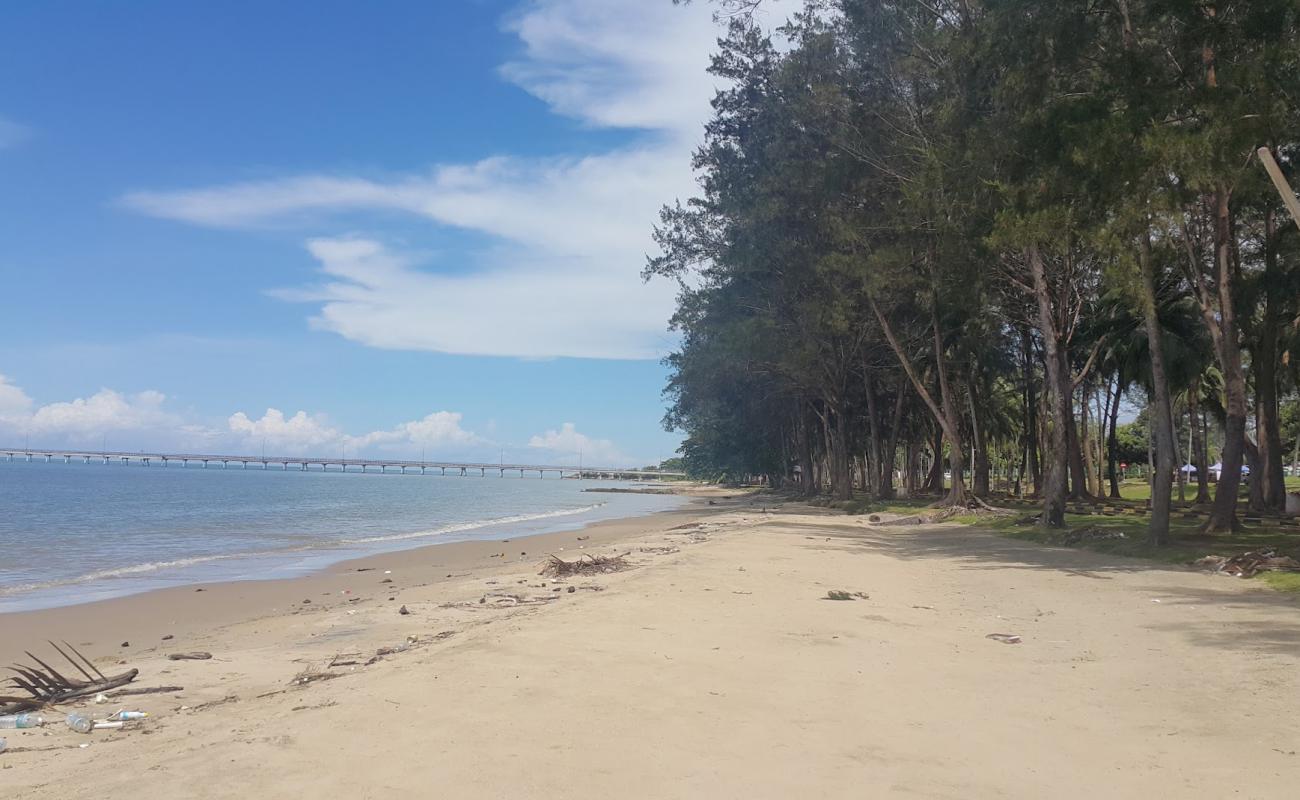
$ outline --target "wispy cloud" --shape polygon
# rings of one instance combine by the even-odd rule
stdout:
[[[499,156],[468,164],[443,164],[420,174],[382,181],[362,176],[313,174],[268,181],[174,191],[136,191],[120,201],[137,212],[204,226],[238,228],[311,220],[348,229],[346,215],[360,211],[400,213],[494,237],[495,243],[464,258],[471,263],[419,262],[380,243],[333,236],[308,241],[307,247],[337,283],[280,295],[321,304],[314,320],[319,327],[372,346],[525,357],[653,358],[667,350],[666,321],[674,305],[671,288],[641,283],[639,276],[659,206],[695,190],[688,162],[714,88],[705,70],[717,31],[706,3],[681,6],[643,0],[535,0],[505,23],[522,43],[522,54],[501,67],[501,75],[548,103],[553,111],[595,127],[637,130],[638,142],[607,152],[546,159]],[[459,277],[440,275],[449,265]]]
[[[0,150],[15,146],[29,139],[32,134],[31,128],[17,123],[4,117],[0,117]]]

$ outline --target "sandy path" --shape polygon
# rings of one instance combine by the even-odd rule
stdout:
[[[1300,609],[1295,599],[1222,578],[1077,552],[1038,547],[954,527],[880,528],[849,518],[726,513],[699,543],[659,526],[626,544],[644,568],[577,584],[604,584],[606,591],[566,593],[547,606],[501,611],[437,607],[440,599],[474,600],[486,584],[439,587],[411,618],[376,609],[330,610],[316,617],[261,621],[245,647],[239,625],[212,634],[227,661],[180,665],[165,679],[207,684],[185,704],[231,696],[240,700],[195,711],[177,711],[174,699],[139,704],[161,713],[146,729],[97,738],[90,748],[4,754],[0,795],[22,797],[43,788],[69,800],[114,794],[190,797],[655,797],[763,798],[860,797],[1294,797],[1300,770]],[[456,631],[454,636],[335,679],[257,700],[326,650],[372,647],[414,629]],[[820,599],[829,588],[866,592],[870,599],[842,603]],[[26,745],[64,745],[83,741],[60,731]],[[1025,643],[1007,646],[984,638],[991,631],[1021,634]],[[677,553],[639,552],[669,542]],[[523,571],[491,580],[528,580]]]

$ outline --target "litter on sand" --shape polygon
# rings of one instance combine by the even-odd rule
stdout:
[[[1275,549],[1267,548],[1262,550],[1246,552],[1232,557],[1208,555],[1192,562],[1193,566],[1208,568],[1215,573],[1245,578],[1249,578],[1266,571],[1300,572],[1300,562],[1288,556],[1279,555]]]
[[[1022,638],[1018,635],[1001,633],[989,633],[985,638],[997,641],[1006,644],[1018,644],[1022,642]]]

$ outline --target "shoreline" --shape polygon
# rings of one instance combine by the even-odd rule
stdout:
[[[709,487],[692,486],[678,493],[685,500],[679,507],[520,535],[428,543],[341,559],[304,574],[281,577],[188,583],[47,607],[0,612],[0,664],[27,658],[24,651],[48,640],[71,642],[94,660],[112,663],[158,651],[163,644],[184,650],[184,642],[207,636],[221,628],[289,611],[324,610],[371,601],[400,605],[401,592],[452,582],[484,572],[535,564],[551,552],[568,554],[605,546],[660,518],[681,521],[704,513],[704,498],[725,494]]]

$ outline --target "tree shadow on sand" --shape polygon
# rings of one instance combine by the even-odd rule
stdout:
[[[855,524],[781,523],[781,528],[804,537],[809,548],[853,555],[884,555],[904,561],[945,560],[967,570],[1028,570],[1096,580],[1112,580],[1117,576],[1162,576],[1154,583],[1125,582],[1124,588],[1166,605],[1189,607],[1207,612],[1205,618],[1152,624],[1150,629],[1179,634],[1193,644],[1206,647],[1300,656],[1300,595],[1279,592],[1235,578],[1209,575],[1190,567],[1111,554],[1027,542],[968,527],[931,526],[867,527]],[[1244,620],[1239,614],[1229,621],[1217,619],[1208,611],[1230,609],[1250,615]],[[1209,585],[1194,585],[1209,580]]]

